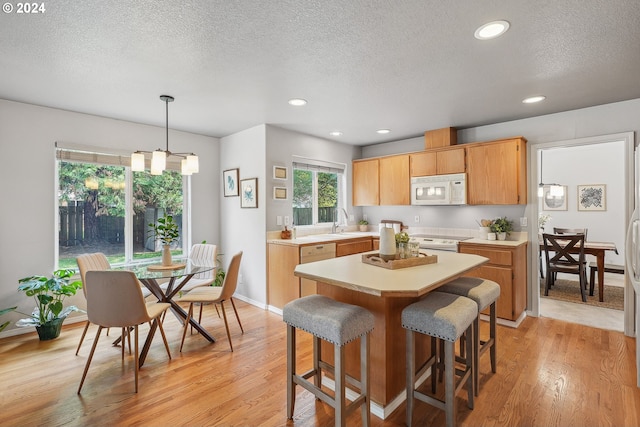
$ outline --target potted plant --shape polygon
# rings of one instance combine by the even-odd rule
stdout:
[[[170,245],[178,240],[179,236],[179,229],[178,225],[174,220],[172,215],[166,215],[166,216],[159,218],[156,223],[149,223],[149,225],[152,229],[155,235],[155,239],[160,241],[163,245],[162,252],[162,265],[169,266],[172,264],[170,248]]]
[[[72,311],[83,311],[74,306],[64,307],[63,303],[66,297],[74,295],[82,286],[82,282],[78,280],[70,283],[69,279],[76,273],[72,269],[60,269],[53,272],[52,277],[40,276],[31,276],[19,280],[18,290],[24,292],[27,296],[35,298],[36,306],[28,318],[18,320],[15,325],[20,327],[35,326],[41,340],[50,340],[58,337],[64,320]]]
[[[495,232],[498,240],[505,240],[507,235],[509,235],[513,229],[513,222],[509,220],[505,217],[501,217],[494,220],[490,226],[491,232]]]
[[[358,222],[359,228],[360,231],[365,232],[368,230],[368,221],[363,219]]]

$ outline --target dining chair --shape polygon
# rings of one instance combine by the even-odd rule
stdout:
[[[180,348],[181,353],[183,346],[190,320],[193,315],[193,308],[194,304],[219,304],[221,309],[225,324],[226,331],[231,351],[233,351],[232,342],[228,322],[224,305],[224,301],[230,301],[234,311],[242,333],[244,332],[235,304],[232,297],[236,289],[237,285],[240,264],[243,252],[241,251],[233,256],[228,267],[222,287],[215,287],[211,286],[205,287],[197,287],[175,301],[180,302],[189,303],[187,315],[185,320]]]
[[[560,235],[569,234],[584,234],[585,238],[585,242],[586,241],[588,240],[587,236],[588,232],[588,228],[564,228],[554,227],[553,229],[553,233],[556,234]],[[585,272],[587,267],[587,261],[585,256]],[[554,283],[557,278],[557,274],[553,277],[554,281]],[[588,283],[588,277],[587,279],[587,285]]]
[[[160,317],[170,306],[170,303],[152,302],[146,302],[143,295],[141,285],[133,272],[124,270],[117,271],[113,270],[101,271],[93,271],[86,272],[87,302],[87,315],[90,322],[98,325],[98,330],[85,366],[82,378],[77,392],[79,395],[84,382],[103,328],[116,327],[121,328],[123,341],[125,336],[125,330],[133,326],[134,332],[135,390],[137,394],[138,388],[139,355],[138,348],[138,325],[152,321],[160,330],[169,359],[172,359]],[[124,346],[122,352],[122,359],[124,362]]]
[[[107,258],[103,253],[99,252],[97,253],[90,253],[79,255],[76,260],[83,285],[82,289],[86,300],[86,279],[85,279],[87,271],[100,271],[109,270],[111,267]],[[77,356],[91,322],[87,320],[76,351]]]
[[[586,302],[587,282],[584,247],[585,234],[549,234],[543,233],[543,241],[547,271],[544,296],[548,296],[549,291],[554,280],[555,274],[559,272],[577,274],[579,275],[579,284],[583,303]]]
[[[192,245],[189,255],[190,262],[200,265],[216,266],[217,260],[217,245],[201,243]],[[215,269],[194,275],[181,290],[183,293],[189,291],[197,287],[206,286],[210,286],[215,280],[217,267]],[[158,280],[162,289],[166,290],[169,280]]]

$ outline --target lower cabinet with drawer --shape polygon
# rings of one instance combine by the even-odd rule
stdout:
[[[300,297],[316,293],[316,282],[305,279],[300,279],[294,275],[294,270],[297,264],[332,258],[336,257],[336,243],[326,243],[301,246],[269,243],[267,248],[268,264],[267,286],[268,296],[268,304],[273,307],[281,309],[289,302]]]
[[[526,274],[527,270],[526,259],[527,242],[517,246],[502,246],[460,242],[458,252],[479,255],[488,258],[489,262],[471,271],[467,276],[478,277],[494,281],[500,285],[501,293],[496,305],[498,317],[509,320],[517,320],[526,308]]]

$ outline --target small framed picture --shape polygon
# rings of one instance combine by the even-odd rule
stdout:
[[[224,197],[230,197],[239,195],[239,188],[238,184],[239,170],[238,168],[234,169],[225,170],[223,173]]]
[[[578,196],[578,211],[606,211],[606,184],[600,184],[598,185],[577,185]]]
[[[545,211],[565,211],[568,209],[567,204],[567,186],[564,185],[560,186],[552,186],[555,187],[562,187],[562,194],[555,194],[551,190],[552,185],[543,185],[543,195],[541,199],[541,206],[540,210]]]
[[[248,179],[244,179],[240,181],[241,201],[241,208],[258,208],[258,190],[257,186],[258,178],[250,178]]]
[[[280,180],[286,180],[288,176],[288,171],[287,167],[281,166],[274,166],[273,169],[273,179]]]
[[[285,187],[274,187],[273,190],[273,199],[276,200],[286,200],[287,198],[287,188]]]

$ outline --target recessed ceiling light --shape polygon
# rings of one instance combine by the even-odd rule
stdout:
[[[380,129],[376,131],[379,134],[386,134],[390,133],[390,130],[388,129]]]
[[[495,38],[503,34],[508,30],[510,25],[507,21],[500,20],[498,21],[493,21],[483,25],[476,30],[474,34],[475,37],[480,40],[487,40]]]
[[[539,96],[534,96],[526,98],[522,100],[522,103],[528,104],[540,102],[546,99],[546,97],[542,95],[537,95]]]
[[[338,131],[333,131],[329,133],[331,134],[329,135],[337,137],[338,136],[342,136],[343,134],[342,132]]]
[[[297,98],[293,98],[288,101],[289,104],[293,106],[303,106],[307,104],[307,101],[303,99]]]

